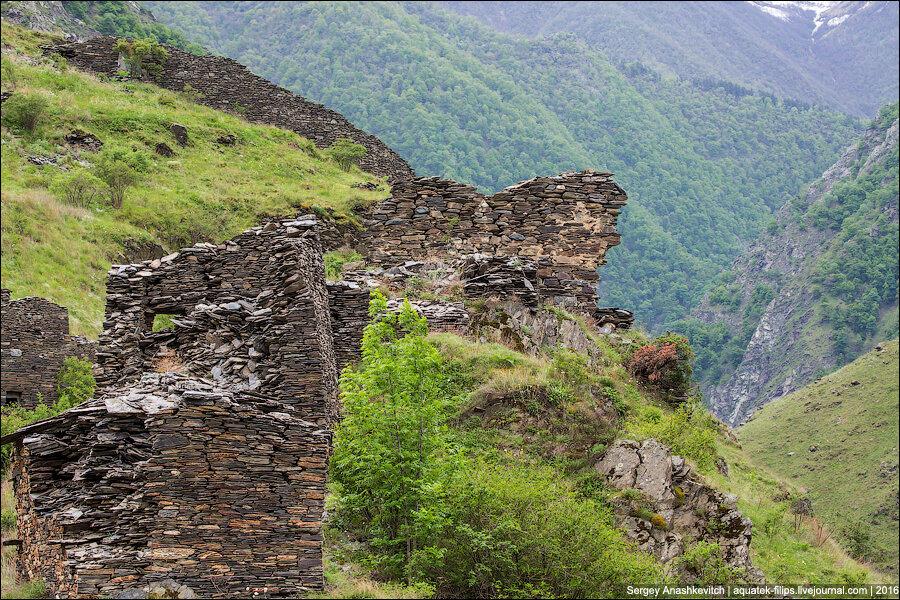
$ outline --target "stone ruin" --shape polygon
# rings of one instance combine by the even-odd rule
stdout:
[[[610,174],[588,170],[532,179],[506,188],[489,197],[479,193],[474,187],[434,177],[406,180],[393,185],[391,197],[379,204],[367,217],[361,241],[371,262],[383,267],[402,265],[411,261],[463,259],[464,294],[470,298],[495,298],[518,301],[527,306],[556,305],[590,316],[600,325],[607,323],[626,329],[633,321],[631,313],[614,308],[597,308],[597,269],[604,264],[607,250],[621,243],[615,224],[621,208],[628,201],[624,191],[613,182]]]
[[[2,289],[0,300],[0,391],[3,406],[14,403],[31,410],[42,400],[49,406],[57,401],[57,377],[65,358],[74,357],[93,363],[95,354],[95,344],[87,339],[69,334],[68,312],[66,308],[39,297],[30,297],[14,300],[10,300],[10,290]]]
[[[354,281],[326,282],[316,219],[311,215],[268,222],[220,244],[203,243],[137,264],[113,266],[108,274],[106,316],[96,355],[95,375],[101,392],[97,399],[2,438],[17,445],[13,467],[21,543],[19,569],[25,576],[42,578],[54,593],[70,597],[138,592],[167,579],[203,596],[226,597],[255,592],[281,597],[323,588],[321,531],[330,425],[338,415],[337,372],[357,359],[370,297],[368,286]],[[571,331],[538,323],[542,305],[558,304],[598,320],[607,314],[607,326],[630,326],[630,312],[596,308],[595,275],[607,249],[619,242],[614,221],[626,197],[607,175],[588,171],[531,180],[487,198],[468,187],[433,178],[403,182],[370,215],[364,238],[367,254],[390,272],[410,273],[435,261],[456,265],[465,295],[524,307],[519,328],[541,330],[541,344],[569,343],[581,331],[571,322]],[[464,302],[413,301],[433,329],[469,334],[475,320]],[[527,218],[528,210],[541,215],[535,223]]]
[[[107,391],[103,396],[19,431],[18,457],[13,466],[19,522],[21,574],[33,579],[42,579],[58,597],[110,597],[129,589],[145,589],[153,582],[170,578],[203,597],[296,596],[299,591],[322,589],[321,523],[330,431],[302,418],[299,410],[262,395],[218,386],[204,380],[171,373],[147,373],[137,382]]]
[[[171,578],[198,595],[213,597],[247,596],[258,593],[281,598],[323,587],[321,526],[331,422],[337,413],[337,379],[324,270],[314,219],[296,219],[254,228],[222,244],[201,244],[137,265],[114,265],[108,275],[106,319],[97,354],[96,376],[103,392],[100,397],[3,438],[2,443],[17,443],[13,468],[21,544],[18,568],[23,575],[43,578],[53,593],[68,597],[109,596]],[[170,315],[171,327],[153,332],[156,315]]]
[[[169,54],[160,71],[147,80],[174,92],[182,92],[188,85],[196,94],[196,101],[217,110],[229,111],[238,110],[248,121],[267,124],[290,130],[312,141],[320,148],[326,148],[340,138],[347,138],[366,147],[367,153],[359,162],[361,169],[394,180],[406,179],[414,176],[414,171],[407,162],[376,137],[357,128],[342,115],[306,99],[253,74],[249,69],[232,59],[219,56],[197,56],[164,44]],[[58,54],[78,69],[113,76],[126,68],[117,51],[113,49],[118,37],[98,37],[82,42],[47,47],[44,54]]]

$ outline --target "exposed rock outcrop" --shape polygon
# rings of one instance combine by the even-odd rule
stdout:
[[[743,578],[752,582],[762,581],[762,572],[752,564],[749,547],[752,535],[752,523],[736,509],[737,496],[723,494],[707,486],[682,457],[672,455],[669,447],[651,439],[641,443],[631,440],[620,440],[610,446],[595,466],[596,471],[607,476],[608,482],[617,489],[623,490],[631,488],[639,491],[649,504],[648,511],[654,513],[652,519],[644,519],[630,501],[620,501],[617,510],[617,515],[628,536],[636,542],[640,548],[653,554],[657,559],[673,568],[680,568],[676,559],[687,551],[691,542],[705,541],[719,544],[722,558],[725,564],[741,573]]]

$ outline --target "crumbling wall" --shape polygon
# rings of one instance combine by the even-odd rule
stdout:
[[[373,209],[366,222],[367,231],[362,236],[371,262],[382,266],[399,265],[412,260],[445,260],[473,254],[483,255],[476,265],[467,265],[464,277],[469,279],[467,293],[474,297],[514,298],[526,304],[554,304],[578,310],[602,321],[603,313],[597,313],[597,268],[604,264],[606,251],[621,242],[616,227],[617,218],[627,199],[624,191],[613,182],[610,174],[588,170],[532,179],[509,187],[491,196],[479,193],[474,187],[435,177],[406,180],[393,185],[392,196]],[[630,326],[631,318],[623,318],[617,326]]]
[[[19,405],[32,409],[41,399],[50,406],[57,400],[57,376],[66,357],[74,357],[93,362],[95,353],[95,343],[81,337],[69,335],[68,312],[66,308],[39,297],[30,297],[14,300],[10,300],[10,290],[3,289],[0,300],[0,390],[4,398],[19,396]]]
[[[172,578],[201,597],[288,596],[323,587],[321,526],[330,431],[305,420],[293,408],[260,395],[222,389],[208,382],[179,375],[154,373],[51,419],[35,423],[18,432],[19,447],[13,467],[19,531],[24,541],[19,561],[22,575],[45,580],[51,591],[69,597],[109,597],[129,588],[144,588],[151,582]]]
[[[113,386],[136,380],[142,373],[166,367],[213,379],[223,385],[263,394],[297,408],[309,420],[323,424],[337,416],[336,371],[324,271],[314,218],[269,223],[247,231],[219,245],[202,243],[165,257],[135,265],[116,265],[108,272],[106,318],[97,356],[99,386]],[[153,333],[153,321],[156,314],[175,314],[173,328]]]
[[[367,153],[359,162],[361,168],[376,175],[386,176],[395,181],[415,176],[414,172],[407,162],[376,137],[358,129],[340,114],[308,100],[255,75],[244,66],[231,59],[218,56],[197,56],[166,45],[169,55],[160,72],[147,79],[167,89],[179,92],[188,86],[203,96],[196,97],[198,102],[215,109],[229,111],[239,110],[248,121],[272,125],[293,131],[311,140],[320,148],[328,147],[339,138],[348,138],[366,147]],[[115,76],[120,69],[118,52],[112,49],[118,38],[100,37],[81,42],[47,48],[46,53],[58,53],[79,69]]]

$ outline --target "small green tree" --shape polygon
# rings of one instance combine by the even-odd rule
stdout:
[[[105,183],[85,168],[77,168],[56,176],[51,185],[51,191],[59,198],[68,204],[81,207],[87,207],[109,193],[109,188]]]
[[[117,209],[121,208],[127,189],[137,184],[141,178],[140,173],[149,169],[149,162],[144,153],[131,151],[125,148],[117,147],[110,147],[103,150],[100,155],[95,170],[96,174],[108,187],[111,205]]]
[[[399,577],[410,558],[440,526],[441,491],[451,471],[442,456],[445,452],[444,401],[441,390],[441,362],[439,352],[426,340],[427,324],[406,301],[399,315],[388,310],[384,296],[374,291],[369,311],[372,321],[365,329],[362,345],[362,363],[355,369],[346,369],[340,379],[344,416],[335,433],[334,452],[329,464],[333,482],[337,484],[343,516],[368,532],[383,572]]]
[[[114,49],[120,53],[134,76],[139,77],[143,75],[145,71],[156,76],[162,69],[162,65],[169,57],[168,51],[152,38],[129,40],[122,38],[115,43]]]
[[[49,102],[43,95],[35,93],[15,93],[3,103],[3,120],[6,124],[32,132],[36,129],[41,120],[45,117],[49,107]]]
[[[351,168],[353,164],[358,164],[359,160],[367,154],[367,150],[363,145],[354,143],[353,140],[346,138],[340,138],[328,148],[328,153],[341,169],[347,171]]]

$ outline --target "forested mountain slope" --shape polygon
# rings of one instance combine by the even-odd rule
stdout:
[[[709,404],[719,417],[734,425],[741,423],[757,406],[792,391],[850,361],[882,341],[898,336],[898,104],[886,106],[862,138],[801,195],[787,202],[759,240],[739,258],[689,319],[675,326],[689,335],[697,351],[698,367]]]
[[[689,82],[666,80],[636,64],[621,69],[571,36],[537,41],[511,38],[427,3],[147,2],[158,19],[214,50],[243,62],[259,74],[340,112],[396,149],[422,175],[439,175],[474,184],[487,192],[543,173],[588,167],[610,170],[630,196],[620,224],[624,243],[608,255],[601,292],[604,303],[634,310],[638,321],[655,328],[680,317],[699,301],[711,281],[762,229],[771,212],[836,159],[840,150],[860,131],[858,122],[844,115],[758,96],[731,86],[698,87]]]
[[[687,78],[709,78],[725,80],[785,97],[817,103],[860,116],[874,117],[881,104],[898,98],[898,6],[897,2],[577,2],[493,2],[465,1],[443,3],[448,9],[474,17],[500,31],[533,37],[572,32],[615,60],[644,63],[664,73]]]
[[[738,432],[744,448],[754,462],[808,489],[816,515],[826,520],[845,546],[857,557],[896,575],[898,570],[898,371],[898,341],[880,343],[875,349],[839,370],[763,407]],[[848,504],[847,498],[854,498],[852,509]]]

